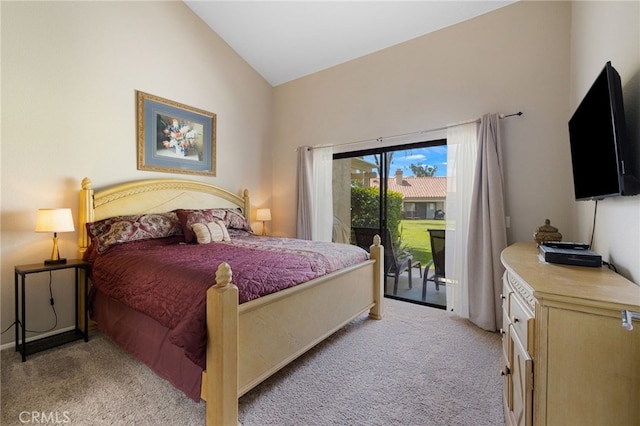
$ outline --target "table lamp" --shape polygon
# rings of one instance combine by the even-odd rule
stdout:
[[[57,209],[38,209],[35,232],[53,232],[53,247],[50,259],[46,259],[44,263],[49,265],[52,264],[62,264],[66,263],[66,259],[61,259],[59,255],[57,232],[74,232],[74,227],[71,209],[67,208],[59,208]]]
[[[269,208],[264,208],[266,209],[258,209],[256,213],[256,219],[263,222],[262,236],[266,235],[266,221],[270,221],[271,219],[271,212]]]

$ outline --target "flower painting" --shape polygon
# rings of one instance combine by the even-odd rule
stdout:
[[[203,126],[197,123],[193,123],[186,121],[181,121],[177,118],[158,114],[158,123],[163,132],[158,134],[158,143],[156,147],[158,151],[158,155],[165,155],[181,157],[189,159],[198,160],[202,160],[202,130]]]
[[[137,91],[138,169],[176,173],[198,174],[215,176],[215,143],[216,115],[205,111],[145,93]]]

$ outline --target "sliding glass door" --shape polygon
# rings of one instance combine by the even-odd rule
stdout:
[[[371,245],[373,234],[381,235],[385,248],[386,296],[444,308],[446,304],[446,293],[444,288],[436,290],[433,281],[423,281],[424,274],[433,275],[429,230],[444,229],[446,186],[446,140],[440,140],[402,146],[336,154],[333,161],[334,241],[345,242],[358,245],[366,249]]]

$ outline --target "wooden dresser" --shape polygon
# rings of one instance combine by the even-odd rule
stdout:
[[[640,425],[640,321],[632,321],[634,329],[630,331],[622,327],[622,310],[640,313],[640,287],[608,269],[561,265],[546,263],[539,256],[535,243],[517,243],[504,250],[500,258],[506,269],[503,281],[503,361],[505,422],[510,425],[557,425],[561,426],[614,425]]]

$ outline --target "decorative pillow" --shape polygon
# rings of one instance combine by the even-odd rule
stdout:
[[[176,213],[172,212],[165,213],[122,216],[114,217],[86,224],[87,231],[92,241],[96,244],[98,253],[102,253],[108,248],[115,244],[120,243],[148,239],[162,238],[179,235],[183,235],[182,227]]]
[[[252,232],[250,225],[240,211],[236,209],[226,208],[218,208],[216,209],[203,209],[195,210],[183,209],[175,210],[182,226],[186,242],[191,243],[196,242],[196,237],[192,229],[193,224],[198,223],[207,224],[212,222],[217,219],[222,220],[227,229],[243,229]]]
[[[193,224],[198,223],[202,223],[204,224],[212,222],[214,219],[211,209],[195,210],[188,210],[180,209],[175,211],[180,221],[185,237],[185,242],[190,243],[196,242],[196,237],[192,229]]]
[[[238,229],[253,232],[251,227],[249,223],[245,217],[242,212],[237,209],[225,208],[227,209],[213,209],[213,214],[214,216],[223,220],[227,228]]]
[[[198,244],[208,244],[212,242],[229,241],[231,240],[226,227],[222,221],[218,220],[215,220],[206,224],[200,223],[196,223],[192,225],[192,229],[196,237]]]

